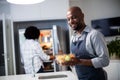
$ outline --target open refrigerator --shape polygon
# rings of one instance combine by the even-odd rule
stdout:
[[[60,52],[59,51],[65,52],[63,53],[66,53],[66,48],[67,50],[66,45],[67,47],[66,40],[67,40],[65,35],[66,33],[66,31],[64,30],[65,29],[59,26],[53,25],[52,29],[40,29],[40,33],[39,40],[40,45],[42,48],[45,54],[50,55],[56,55]],[[47,61],[44,61],[44,72],[54,72],[64,70],[66,70],[66,67],[63,67],[57,64],[55,60],[54,61],[50,61],[51,60]],[[23,42],[24,42],[25,38],[23,34],[24,34],[25,30],[26,29],[19,29],[19,39],[20,47]]]

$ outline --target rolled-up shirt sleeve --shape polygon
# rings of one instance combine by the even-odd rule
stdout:
[[[91,59],[91,60],[94,67],[97,68],[104,67],[109,65],[109,54],[107,46],[104,38],[103,34],[97,31],[93,31],[94,35],[93,33],[90,38],[91,38],[91,43],[94,53],[95,56],[97,56]]]
[[[36,48],[36,54],[38,54],[43,61],[45,60],[49,60],[50,58],[50,56],[49,56],[45,53],[44,52],[40,46],[39,42],[38,44],[37,42],[35,48],[36,46],[35,50]]]

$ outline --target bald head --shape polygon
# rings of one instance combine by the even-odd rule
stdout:
[[[68,13],[69,11],[72,12],[82,13],[82,11],[79,7],[75,6],[74,6],[68,9]]]
[[[70,7],[67,12],[67,15],[71,13],[72,14],[74,14],[82,16],[83,15],[82,11],[79,7],[75,6],[71,7]]]

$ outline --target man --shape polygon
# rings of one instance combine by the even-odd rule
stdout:
[[[71,52],[77,57],[71,60],[72,61],[63,62],[62,65],[73,66],[75,66],[76,72],[79,80],[107,80],[107,77],[104,70],[103,71],[103,67],[108,66],[109,64],[109,59],[108,50],[105,42],[104,37],[101,33],[96,30],[93,29],[85,24],[84,19],[84,15],[82,11],[79,7],[75,6],[73,7],[72,7],[68,10],[67,15],[68,24],[70,25],[71,29],[75,30],[74,31],[74,34],[72,35],[71,42]]]

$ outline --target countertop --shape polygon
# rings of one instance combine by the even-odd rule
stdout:
[[[35,74],[35,78],[32,74],[28,74],[16,75],[2,76],[0,76],[0,80],[78,80],[77,77],[78,76],[76,76],[70,71],[58,71],[60,72],[55,72],[43,73]],[[38,79],[39,76],[41,79]]]

